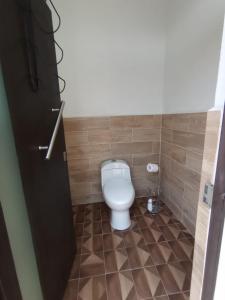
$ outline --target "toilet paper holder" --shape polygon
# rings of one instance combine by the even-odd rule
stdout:
[[[158,164],[154,163],[148,163],[146,167],[147,172],[150,173],[154,174],[159,173],[160,168]]]

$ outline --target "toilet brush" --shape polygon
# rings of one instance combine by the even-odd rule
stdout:
[[[159,197],[156,193],[152,193],[152,195],[148,200],[147,205],[147,209],[151,214],[155,214],[159,213],[160,209],[160,202]]]

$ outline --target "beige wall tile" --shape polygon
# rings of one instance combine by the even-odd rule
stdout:
[[[119,155],[113,156],[113,159],[124,160],[129,164],[129,165],[131,169],[133,165],[132,156],[131,154],[126,154],[128,155]]]
[[[188,228],[192,235],[196,234],[195,233],[196,220],[198,204],[199,192],[197,194],[196,190],[192,189],[190,186],[186,185],[185,184],[184,191],[183,199],[182,216],[182,221],[187,228]]]
[[[157,154],[160,153],[161,143],[162,142],[154,142],[153,140],[152,145],[152,152],[153,154]]]
[[[161,176],[166,176],[168,174],[172,172],[172,160],[170,159],[168,159],[168,157],[162,154],[161,153],[160,160],[160,176],[163,177]],[[173,178],[176,178],[174,175]],[[162,181],[163,183],[163,180]]]
[[[100,170],[102,162],[106,160],[115,159],[119,159],[127,161],[130,167],[132,166],[132,155],[121,155],[113,156],[112,154],[108,155],[104,155],[106,156],[100,154],[99,157],[90,159],[90,164],[89,162],[90,168],[91,169],[96,169]]]
[[[160,185],[161,194],[164,198],[168,199],[171,204],[176,207],[177,211],[179,208],[179,216],[183,215],[182,214],[183,198],[184,186],[182,182],[177,181],[179,185],[175,185],[175,181],[173,177],[171,181],[171,176],[172,175],[168,174],[169,176],[164,177]]]
[[[153,129],[154,128],[161,128],[162,126],[162,116],[160,115],[147,115],[145,116],[135,116],[135,123],[134,127],[147,128]]]
[[[120,128],[118,129],[127,128],[133,128],[135,123],[135,117],[133,116],[123,116],[119,117],[111,117],[110,120],[110,127],[113,129]]]
[[[152,142],[136,142],[132,143],[124,143],[112,144],[112,153],[113,155],[122,154],[126,154],[145,153],[152,153]]]
[[[196,235],[195,234],[196,222],[196,220],[192,220],[189,215],[189,212],[187,212],[187,215],[184,211],[181,217],[182,222],[183,224],[192,236]]]
[[[163,181],[167,182],[170,186],[177,190],[177,194],[181,196],[179,197],[182,198],[184,190],[184,183],[182,179],[182,178],[175,176],[174,175],[172,171],[173,170],[168,169],[164,169],[163,171],[162,169],[162,174],[161,174]]]
[[[138,177],[144,178],[148,178],[148,174],[145,166],[133,166],[132,171],[131,169],[132,173],[132,177],[135,178],[140,178]]]
[[[195,189],[196,189],[197,194],[199,189],[200,183],[200,174],[179,164],[174,161],[172,163],[172,172],[174,175],[174,176],[178,178]]]
[[[88,140],[89,144],[107,144],[111,143],[112,139],[112,135],[110,130],[108,129],[93,129],[88,131]]]
[[[163,115],[162,123],[162,127],[164,128],[181,131],[186,131],[200,133],[205,133],[206,121],[206,113],[188,113],[184,114],[181,114]]]
[[[171,201],[171,196],[170,194],[168,198],[168,194],[164,194],[163,193],[162,198],[167,205],[179,221],[180,220],[182,219],[182,212],[180,206],[177,206],[177,202],[173,201]]]
[[[96,194],[94,195],[98,194],[101,194],[102,192],[101,183],[91,183],[91,194]]]
[[[88,169],[90,164],[89,163],[89,159],[69,159],[68,162],[68,167],[70,172],[72,173],[74,171],[80,171],[84,169]]]
[[[139,116],[127,116],[111,117],[110,120],[110,124],[111,128],[147,128],[151,129],[156,128],[161,128],[162,122],[162,116],[160,115],[141,115]]]
[[[78,131],[87,130],[86,121],[86,119],[84,118],[65,118],[63,119],[65,132],[66,134],[71,131]]]
[[[64,121],[64,127],[66,132],[71,131],[80,131],[85,130],[85,131],[93,129],[108,129],[109,127],[109,118],[107,117],[92,117],[88,118],[65,118]]]
[[[205,112],[203,113],[199,113],[191,114],[190,120],[189,123],[189,130],[192,132],[196,132],[205,134],[206,127],[207,113]]]
[[[188,130],[189,119],[188,115],[184,114],[173,114],[169,115],[163,115],[162,122],[162,127],[168,129],[177,130],[181,130],[185,131]]]
[[[69,147],[80,145],[89,143],[88,142],[88,132],[86,131],[70,131],[65,134],[65,137],[67,148],[71,148]]]
[[[187,151],[186,154],[186,164],[187,168],[191,169],[199,173],[200,175],[202,168],[203,154],[199,154],[195,152],[189,151]]]
[[[134,166],[143,165],[146,167],[147,164],[150,163],[159,163],[159,154],[144,154],[140,153],[142,154],[133,154],[133,164]]]
[[[110,125],[110,118],[108,117],[89,117],[91,118],[86,118],[86,127],[88,130],[97,129],[109,129]]]
[[[196,193],[196,190],[191,187],[187,185],[184,185],[184,193],[185,205],[189,207],[191,211],[195,213],[193,215],[196,219],[196,216],[198,204],[199,193]]]
[[[207,113],[207,135],[210,134],[214,134],[214,138],[216,135],[218,138],[218,129],[220,128],[221,116],[221,111],[211,111]],[[208,146],[208,143],[207,144]]]
[[[193,132],[175,131],[173,131],[173,143],[184,148],[188,150],[195,151],[195,152],[202,153],[203,151],[205,135],[203,134],[197,134]]]
[[[145,141],[155,141],[159,142],[161,137],[160,132],[161,134],[161,129],[154,129],[138,128],[134,128],[133,131],[133,135],[132,139],[134,142]]]
[[[112,143],[122,143],[131,142],[132,140],[132,128],[122,128],[117,129],[111,129],[112,141]]]
[[[164,142],[171,142],[169,143],[173,142],[173,131],[169,129],[167,129],[163,127],[162,130],[161,136],[161,140]]]
[[[148,180],[148,178],[143,178],[139,177],[141,178],[133,178],[132,181],[134,185],[135,189],[135,193],[137,197],[139,197],[150,196],[152,192],[157,192],[158,190],[158,185],[153,182]]]
[[[109,154],[104,155],[104,154],[99,153],[99,155],[97,157],[93,158],[90,159],[89,165],[90,169],[99,170],[100,170],[101,166],[101,164],[103,161],[111,159],[112,157],[111,153]]]
[[[78,146],[70,147],[68,151],[68,159],[77,159],[79,158],[84,159],[98,157],[100,154],[105,155],[110,155],[111,153],[111,149],[110,144],[103,144],[91,145],[87,144],[89,145],[82,145]]]
[[[76,194],[77,197],[82,196],[86,196],[90,194],[92,190],[92,186],[90,182],[77,182],[73,183],[73,181],[70,185],[70,187],[72,194]]]
[[[71,182],[72,184],[77,183],[93,182],[97,183],[100,182],[100,172],[97,170],[83,170],[81,171],[73,172],[70,177],[71,178]]]
[[[76,194],[72,194],[72,203],[73,205],[82,204],[88,204],[102,202],[104,201],[102,195],[100,194],[91,194],[84,196],[77,196]]]
[[[177,145],[170,143],[169,143],[162,141],[161,146],[161,151],[164,155],[168,156],[168,157],[173,159],[181,164],[185,164],[186,162],[186,153],[185,149],[182,148],[177,146]]]

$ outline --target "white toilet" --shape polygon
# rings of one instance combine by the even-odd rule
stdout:
[[[129,209],[134,201],[135,195],[135,191],[131,180],[130,169],[128,165],[125,161],[121,160],[109,160],[102,163],[101,170],[101,182],[103,194],[106,203],[111,209],[111,226],[115,229],[120,230],[124,230],[130,227],[131,223]]]

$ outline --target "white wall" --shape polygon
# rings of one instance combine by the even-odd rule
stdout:
[[[224,18],[225,0],[108,0],[53,0],[62,18],[62,26],[56,35],[56,39],[63,47],[65,54],[64,59],[59,68],[59,73],[67,80],[67,87],[62,97],[67,102],[64,117],[83,116],[148,114],[207,111],[215,106],[222,106],[225,94],[224,83],[225,63],[221,63],[218,87],[217,83]]]
[[[169,0],[168,5],[167,46],[165,73],[164,106],[164,113],[187,112],[206,111],[215,105],[215,97],[222,35],[223,30],[224,12],[225,0]]]
[[[224,86],[225,80],[225,23],[224,25],[222,41],[222,44],[220,56],[219,69],[217,85],[216,91],[215,106],[217,108],[222,108],[223,110],[225,98],[225,90]]]
[[[162,113],[165,45],[165,18],[166,0],[69,0],[65,1],[59,0],[53,0],[62,18],[62,26],[55,38],[63,47],[65,54],[64,60],[59,67],[59,73],[67,80],[67,87],[62,97],[67,103],[64,116],[82,116],[152,114]]]

